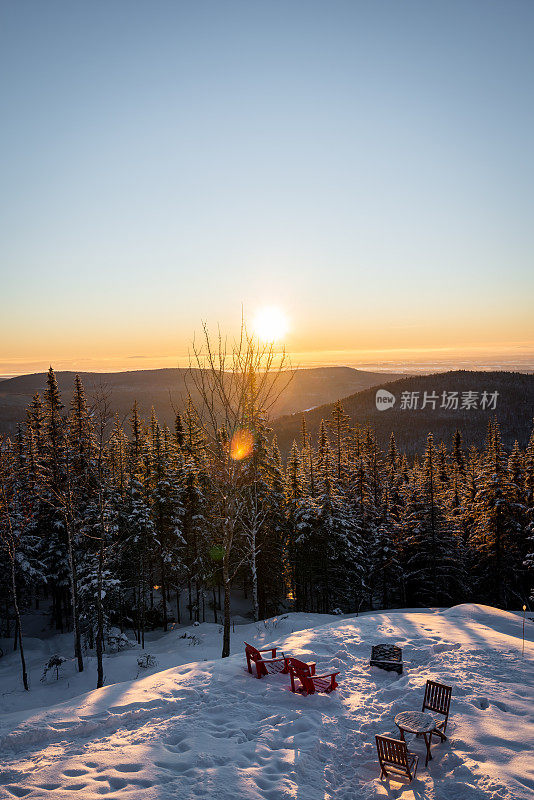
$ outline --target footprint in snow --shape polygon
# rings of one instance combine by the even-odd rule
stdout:
[[[115,770],[121,772],[129,773],[133,772],[137,772],[143,769],[143,765],[138,763],[122,763],[124,764],[119,764],[114,767]]]
[[[150,780],[144,779],[137,779],[133,778],[129,781],[131,785],[137,786],[141,788],[149,788],[154,786],[154,782]],[[172,780],[172,777],[165,778],[164,776],[159,779],[159,784],[163,784]]]
[[[164,745],[165,749],[172,753],[184,753],[190,750],[192,748],[184,740],[175,745],[170,744],[168,745]]]

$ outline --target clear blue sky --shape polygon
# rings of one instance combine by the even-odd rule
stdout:
[[[494,347],[528,347],[534,342],[534,1],[422,0],[212,2],[3,0],[0,6],[1,153],[0,240],[2,313],[0,323],[0,372],[26,371],[40,362],[118,365],[141,356],[154,366],[183,352],[202,318],[231,327],[244,303],[247,313],[268,302],[282,306],[292,319],[288,347],[297,351]]]

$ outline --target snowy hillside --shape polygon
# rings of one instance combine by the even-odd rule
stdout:
[[[18,689],[16,653],[0,659],[1,702],[0,741],[0,798],[24,797],[90,800],[104,796],[135,800],[184,800],[188,798],[245,799],[350,800],[395,797],[446,800],[527,800],[534,792],[534,707],[534,625],[528,621],[524,659],[521,655],[521,617],[484,606],[463,605],[442,612],[426,610],[371,613],[353,619],[294,613],[265,624],[237,626],[233,639],[233,656],[223,661],[217,658],[220,645],[219,627],[212,624],[180,629],[150,642],[146,649],[158,659],[159,666],[136,681],[138,649],[107,657],[105,661],[107,687],[80,695],[94,679],[94,665],[82,677],[66,670],[60,681],[42,685],[37,678],[52,645],[34,640],[28,646],[33,691],[26,695]],[[420,762],[417,780],[409,786],[378,780],[374,733],[397,733],[392,719],[400,710],[420,708],[426,678],[441,680],[454,686],[448,742],[434,745],[428,769]],[[340,689],[330,695],[299,696],[288,691],[288,677],[278,674],[259,681],[246,672],[242,639],[279,644],[285,651],[318,661],[318,671],[340,670]],[[406,668],[403,677],[368,667],[371,645],[382,641],[402,645]],[[409,746],[422,754],[424,745],[416,739]]]

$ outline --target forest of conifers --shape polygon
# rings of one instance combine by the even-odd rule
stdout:
[[[371,608],[441,606],[472,600],[513,609],[529,603],[534,575],[534,434],[524,452],[517,445],[506,453],[501,444],[497,420],[490,421],[484,448],[465,450],[459,430],[446,443],[434,441],[429,433],[425,451],[410,461],[398,451],[392,435],[387,452],[381,452],[370,429],[350,426],[339,402],[320,428],[317,447],[312,446],[305,425],[285,464],[260,412],[250,416],[244,435],[252,444],[243,457],[232,452],[233,443],[222,427],[215,447],[207,442],[196,411],[190,404],[169,429],[155,419],[141,420],[135,405],[128,420],[110,419],[105,395],[88,402],[80,379],[76,379],[73,398],[61,398],[52,368],[44,395],[34,397],[16,435],[0,442],[0,634],[19,637],[22,613],[49,599],[51,628],[73,631],[79,666],[83,666],[83,650],[95,648],[100,658],[110,626],[133,631],[141,643],[146,630],[175,621],[222,621],[220,587],[224,580],[246,591],[256,620],[286,609],[320,612],[352,612]],[[232,481],[226,486],[220,463],[234,457]]]

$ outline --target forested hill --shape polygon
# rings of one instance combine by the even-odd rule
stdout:
[[[186,379],[188,370],[177,368],[133,371],[114,373],[79,372],[90,403],[95,387],[103,386],[110,394],[111,410],[122,418],[129,417],[134,401],[137,401],[141,415],[149,419],[152,405],[160,422],[172,426],[174,419],[173,407],[182,410],[187,392]],[[272,410],[274,416],[296,412],[326,403],[400,376],[393,373],[377,373],[345,367],[323,367],[296,370],[291,381]],[[46,373],[37,373],[4,380],[0,382],[0,433],[13,433],[18,422],[24,421],[25,411],[36,391],[42,393],[46,384]],[[69,402],[72,395],[75,372],[57,371],[56,376],[65,405]]]
[[[489,418],[496,416],[500,424],[503,445],[509,449],[517,438],[521,447],[526,446],[532,427],[534,412],[534,374],[494,372],[453,371],[444,373],[405,378],[356,393],[342,399],[343,407],[352,424],[369,425],[374,428],[379,445],[385,447],[392,431],[394,432],[398,448],[409,456],[422,451],[428,432],[432,430],[436,442],[443,440],[448,446],[456,427],[462,432],[465,445],[481,446],[485,438]],[[300,446],[302,414],[293,414],[276,420],[274,426],[282,452],[286,455],[295,439]],[[326,421],[332,416],[333,402],[309,411],[305,414],[308,430],[316,441],[321,419]],[[378,388],[383,388],[395,395],[395,405],[379,412],[376,406],[376,393]],[[458,410],[442,408],[443,392],[458,392]],[[404,392],[417,393],[417,409],[401,408]],[[476,408],[461,408],[465,392],[476,392]],[[482,394],[498,392],[495,411],[489,398],[482,404]],[[428,396],[436,394],[435,410],[427,401],[427,407],[422,410],[425,390]],[[480,408],[487,403],[488,408]]]

